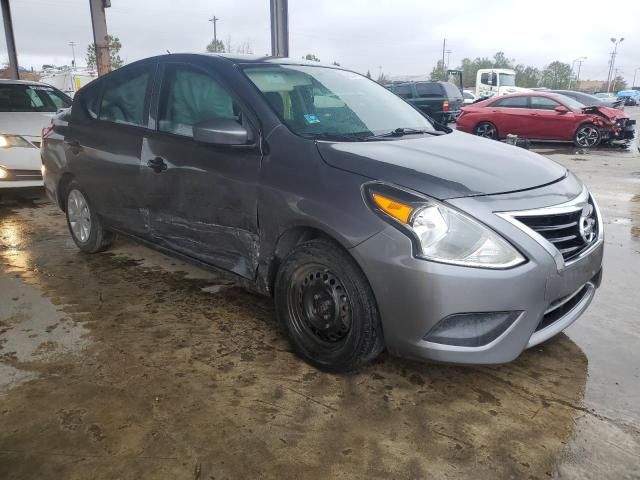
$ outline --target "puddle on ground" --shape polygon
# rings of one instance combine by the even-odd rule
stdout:
[[[0,268],[2,281],[17,281],[45,295],[29,300],[33,305],[54,304],[47,317],[65,317],[89,332],[76,337],[87,343],[65,355],[46,356],[49,343],[10,361],[10,367],[32,374],[0,399],[0,477],[41,478],[55,470],[63,478],[85,478],[89,470],[95,477],[192,479],[197,478],[422,478],[426,477],[539,478],[551,475],[562,447],[574,431],[576,414],[591,414],[580,406],[586,380],[587,360],[578,347],[564,335],[524,353],[515,363],[493,367],[460,367],[416,363],[383,355],[373,364],[354,375],[328,375],[309,367],[291,352],[285,334],[275,321],[270,300],[230,286],[211,295],[211,278],[188,278],[184,272],[144,266],[120,253],[83,255],[70,245],[62,216],[50,205],[33,214],[0,208]]]

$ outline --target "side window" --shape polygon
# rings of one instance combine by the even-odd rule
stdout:
[[[481,80],[480,80],[482,84],[489,84],[489,73],[482,73],[481,76]]]
[[[30,101],[32,107],[37,109],[41,108],[45,105],[44,104],[43,100],[39,97],[36,91],[32,88],[27,88],[26,91]]]
[[[491,104],[490,107],[511,108],[527,108],[527,97],[521,96],[516,97],[507,97],[499,99]]]
[[[161,91],[158,120],[158,130],[181,135],[192,136],[192,127],[197,124],[208,120],[224,118],[240,121],[240,111],[235,104],[231,96],[212,78],[204,73],[184,65],[167,65]]]
[[[408,99],[412,98],[412,94],[411,87],[410,85],[399,85],[395,87],[395,93],[399,96],[404,99]]]
[[[90,118],[97,119],[100,103],[100,94],[102,83],[96,83],[89,88],[83,90],[80,100],[82,106]]]
[[[418,97],[442,97],[443,95],[442,87],[438,83],[432,82],[434,83],[427,82],[423,83],[416,83],[416,92]]]
[[[104,120],[122,124],[145,126],[147,123],[144,117],[146,96],[151,76],[151,67],[123,70],[107,80],[101,102],[99,116],[100,120]]]
[[[549,98],[543,97],[530,97],[531,103],[530,108],[535,109],[549,110],[553,110],[561,104]]]

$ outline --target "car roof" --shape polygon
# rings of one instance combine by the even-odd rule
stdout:
[[[340,66],[302,59],[296,59],[288,57],[277,57],[249,54],[206,53],[195,52],[197,53],[184,52],[186,53],[170,53],[150,58],[165,59],[170,59],[174,57],[188,56],[191,57],[201,57],[202,59],[213,58],[222,59],[237,65],[247,64],[302,65],[327,67],[346,70]]]
[[[7,85],[11,84],[24,85],[35,85],[42,86],[46,85],[45,83],[34,81],[24,80],[4,79],[0,79],[0,85]]]

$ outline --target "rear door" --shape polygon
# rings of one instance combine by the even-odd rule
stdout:
[[[521,135],[527,137],[530,120],[530,111],[528,108],[527,97],[523,96],[509,96],[500,98],[487,107],[491,115],[491,119],[497,127],[500,138],[504,138],[509,134]]]
[[[261,154],[257,147],[225,147],[196,142],[193,137],[192,127],[200,122],[223,118],[237,121],[250,131],[250,140],[254,142],[257,136],[257,122],[247,115],[248,109],[241,105],[217,73],[185,63],[162,63],[162,81],[157,102],[157,127],[145,135],[142,154],[142,175],[144,198],[144,214],[148,219],[153,241],[165,247],[248,278],[253,278],[257,265],[258,239],[257,206],[257,184]]]
[[[531,114],[531,121],[529,126],[530,138],[545,140],[572,140],[574,132],[575,118],[573,111],[561,113],[554,110],[562,103],[550,98],[539,96],[529,96],[529,106]]]
[[[99,80],[76,98],[72,111],[72,122],[65,139],[65,153],[70,165],[71,172],[84,190],[93,206],[109,225],[142,236],[147,232],[140,210],[140,157],[142,141],[148,122],[148,109],[151,86],[156,66],[155,61],[125,67]]]

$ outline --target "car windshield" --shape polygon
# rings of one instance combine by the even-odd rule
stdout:
[[[499,85],[502,86],[515,86],[515,76],[511,74],[500,73],[499,76]]]
[[[566,106],[573,110],[580,110],[586,106],[584,104],[565,95],[559,94],[554,94],[555,98]]]
[[[343,70],[324,67],[292,65],[245,66],[244,72],[262,93],[269,104],[285,124],[296,134],[311,138],[323,138],[347,141],[355,141],[401,129],[434,132],[435,128],[423,115],[403,100],[377,83],[361,75]]]
[[[61,108],[66,108],[70,106],[72,102],[70,98],[61,92],[50,86],[44,85],[14,84],[0,84],[0,112],[55,112]]]

